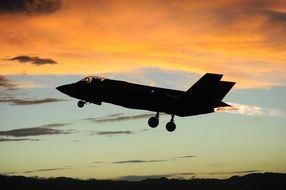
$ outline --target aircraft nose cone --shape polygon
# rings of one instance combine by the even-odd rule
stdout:
[[[75,98],[79,98],[78,97],[80,93],[78,92],[81,92],[77,85],[72,83],[73,84],[68,84],[56,87],[56,89],[62,93]]]
[[[57,90],[65,94],[67,94],[68,89],[67,91],[67,85],[64,85],[56,87]]]

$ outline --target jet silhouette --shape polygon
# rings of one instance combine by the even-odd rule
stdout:
[[[222,107],[228,107],[231,106],[222,101],[225,96],[230,90],[234,86],[235,82],[225,81],[221,81],[222,74],[207,73],[202,77],[191,87],[186,91],[181,91],[131,83],[125,81],[113,80],[100,77],[92,76],[87,77],[75,83],[63,85],[56,88],[63,93],[79,100],[77,105],[81,108],[88,102],[100,105],[104,102],[113,104],[133,109],[138,109],[152,111],[157,113],[153,117],[149,118],[148,123],[150,127],[154,128],[158,126],[159,122],[159,113],[171,114],[171,120],[166,125],[166,129],[170,132],[174,131],[176,127],[174,120],[175,115],[183,117],[188,116],[211,113],[215,111],[215,108]]]

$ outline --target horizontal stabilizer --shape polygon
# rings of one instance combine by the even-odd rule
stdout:
[[[226,103],[221,101],[217,106],[218,107],[232,107],[232,106]]]
[[[235,84],[235,82],[225,81],[220,81],[214,92],[212,97],[213,101],[213,102],[217,103],[221,101],[231,89]]]

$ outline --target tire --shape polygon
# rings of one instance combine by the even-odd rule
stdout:
[[[159,124],[159,119],[156,117],[151,117],[150,119],[149,117],[148,124],[151,128],[156,128]]]
[[[80,108],[84,107],[85,102],[83,101],[78,101],[77,106],[78,104],[79,109]]]
[[[176,124],[173,122],[168,122],[166,125],[166,127],[167,131],[172,132],[176,129]]]

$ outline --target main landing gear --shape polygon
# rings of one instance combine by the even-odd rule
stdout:
[[[158,126],[159,122],[159,113],[158,111],[155,117],[153,117],[149,118],[148,123],[148,125],[152,128],[156,128]]]
[[[174,122],[174,114],[171,115],[171,119],[166,125],[166,127],[167,131],[172,132],[176,129],[176,124]]]
[[[158,111],[155,117],[153,117],[149,118],[148,123],[148,125],[152,128],[156,128],[159,124],[159,113]],[[171,119],[166,125],[166,127],[167,131],[172,132],[176,129],[176,124],[174,122],[174,114],[171,115]]]

